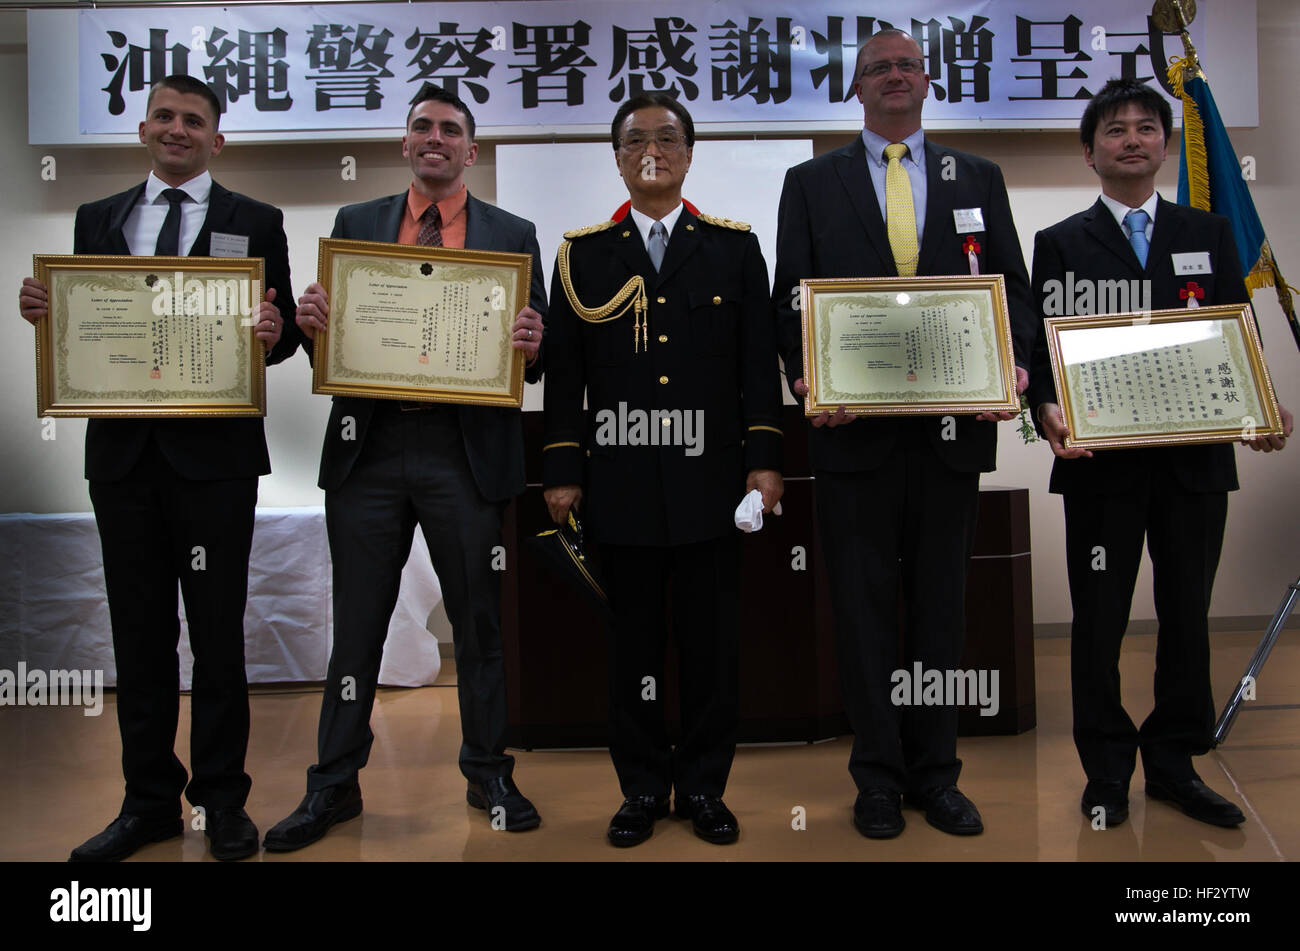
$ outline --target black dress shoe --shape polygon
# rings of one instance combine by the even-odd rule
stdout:
[[[358,783],[354,782],[345,786],[332,786],[306,795],[294,812],[266,833],[263,844],[268,852],[284,852],[296,850],[318,841],[334,825],[356,817],[362,812],[362,799]]]
[[[905,822],[901,812],[901,795],[896,791],[887,787],[869,787],[860,791],[853,808],[853,817],[854,825],[863,836],[875,839],[885,839],[897,837],[904,830]]]
[[[669,810],[669,802],[667,797],[641,796],[627,798],[610,821],[607,836],[611,844],[618,847],[628,847],[638,845],[651,837],[655,820],[667,817]]]
[[[501,813],[495,811],[499,808],[504,810],[505,830],[513,832],[536,828],[541,822],[540,817],[532,803],[519,791],[510,777],[493,777],[483,784],[469,783],[467,790],[467,802],[474,808],[488,811],[494,822]]]
[[[161,820],[121,813],[107,828],[72,851],[69,858],[69,862],[114,862],[123,860],[145,845],[183,835],[183,824],[180,818]]]
[[[1199,778],[1172,782],[1148,779],[1145,787],[1147,796],[1154,799],[1171,801],[1189,816],[1205,823],[1228,828],[1235,827],[1245,821],[1245,817],[1238,807],[1210,789]]]
[[[691,820],[695,836],[715,844],[731,844],[738,840],[739,832],[738,821],[719,797],[702,794],[693,794],[683,797],[679,794],[676,799],[676,810],[678,817]]]
[[[1081,799],[1081,812],[1091,821],[1098,817],[1095,811],[1100,806],[1104,811],[1104,829],[1119,826],[1129,818],[1128,783],[1116,780],[1094,780],[1087,783]]]
[[[243,808],[233,809],[213,809],[206,817],[205,831],[212,856],[221,861],[231,861],[245,858],[256,853],[259,846],[258,830]]]
[[[953,835],[975,835],[983,832],[984,828],[979,812],[972,802],[953,785],[935,787],[907,795],[907,803],[925,811],[926,821],[936,828]]]

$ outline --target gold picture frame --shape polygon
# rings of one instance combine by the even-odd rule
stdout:
[[[32,273],[49,291],[49,311],[36,326],[37,414],[42,417],[261,417],[266,415],[265,349],[250,318],[264,297],[264,261],[260,258],[234,258],[35,254]]]
[[[1058,401],[1070,433],[1064,441],[1067,448],[1099,449],[1237,441],[1283,432],[1280,414],[1249,303],[1120,314],[1048,318],[1044,321]]]
[[[525,363],[524,353],[512,346],[512,327],[517,312],[529,302],[532,260],[528,254],[322,238],[319,246],[318,279],[329,295],[330,311],[326,330],[315,337],[313,393],[518,408],[522,405]]]
[[[1004,278],[996,274],[924,277],[804,279],[800,282],[806,417],[836,411],[841,405],[849,415],[929,415],[1019,411],[1019,405]]]

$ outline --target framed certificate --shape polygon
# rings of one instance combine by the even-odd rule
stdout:
[[[252,315],[263,298],[264,266],[262,258],[226,258],[64,255],[34,255],[34,274],[49,290],[49,314],[36,325],[37,407],[39,416],[122,417],[256,417],[265,416],[265,346],[256,337]]]
[[[529,254],[453,249],[324,238],[320,242],[318,278],[330,297],[327,331],[316,336],[312,392],[377,398],[517,407],[522,406],[525,356],[512,347],[512,327],[516,314],[528,302],[532,260]]]
[[[1070,432],[1064,445],[1092,449],[1243,440],[1283,432],[1279,411],[1249,304],[1110,315],[1047,318],[1045,327],[1059,403]]]
[[[922,277],[918,278],[816,279],[801,281],[804,376],[809,391],[805,399],[805,415],[814,416],[844,406],[848,414],[924,415],[1019,411],[1019,406],[1004,283],[1001,275]]]

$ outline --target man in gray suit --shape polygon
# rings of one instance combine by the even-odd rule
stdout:
[[[320,839],[333,824],[355,817],[363,808],[357,773],[365,765],[373,738],[369,725],[384,642],[417,522],[424,533],[453,630],[463,737],[459,763],[469,783],[466,800],[515,832],[536,827],[541,818],[512,781],[513,758],[505,754],[506,700],[500,625],[500,576],[491,566],[493,548],[501,543],[501,517],[510,498],[524,491],[522,422],[519,410],[336,397],[325,437],[319,483],[326,493],[327,530],[334,567],[334,640],[321,711],[317,763],[308,770],[307,794],[294,812],[265,835],[268,851],[291,851]],[[527,356],[526,380],[536,382],[543,374],[540,349],[546,300],[534,224],[469,196],[463,178],[477,157],[473,116],[461,99],[427,84],[409,111],[403,150],[414,177],[406,192],[340,209],[332,237],[527,253],[533,257],[529,306],[522,307],[513,325],[514,346]],[[311,340],[326,325],[330,306],[325,290],[314,282],[299,301],[297,324]]]

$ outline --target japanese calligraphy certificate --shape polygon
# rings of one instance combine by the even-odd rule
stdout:
[[[1099,316],[1045,319],[1057,396],[1070,431],[1065,446],[1095,449],[1243,440],[1283,432],[1274,392],[1249,304]]]
[[[321,238],[318,279],[328,292],[330,309],[326,332],[316,337],[313,392],[374,398],[521,407],[523,396],[524,356],[512,346],[512,327],[517,312],[528,303],[532,261],[528,254],[442,248]]]
[[[196,416],[257,417],[266,415],[264,346],[256,337],[252,315],[263,298],[264,264],[262,258],[229,258],[67,255],[34,255],[34,274],[49,290],[49,313],[36,326],[37,406],[39,416],[122,417]]]
[[[1019,406],[1004,283],[1001,275],[801,280],[800,306],[803,319],[804,379],[810,390],[805,398],[805,414],[811,417],[843,406],[848,414],[934,415],[1016,411]]]

